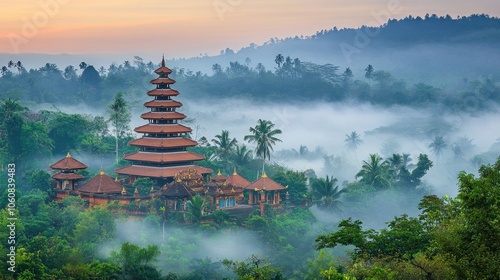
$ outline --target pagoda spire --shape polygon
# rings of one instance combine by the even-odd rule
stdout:
[[[68,154],[67,152],[66,158],[71,158],[70,152],[68,150]]]
[[[205,159],[205,157],[187,150],[187,148],[197,146],[197,142],[186,137],[187,134],[192,132],[191,128],[181,124],[181,121],[187,117],[176,110],[182,106],[182,103],[172,99],[180,94],[178,91],[170,87],[176,82],[168,76],[172,73],[172,70],[165,66],[165,59],[162,54],[161,66],[153,72],[159,76],[149,82],[156,87],[146,93],[146,94],[154,99],[143,104],[149,111],[139,116],[143,119],[147,121],[147,123],[134,129],[136,133],[142,134],[141,138],[130,141],[130,145],[138,147],[138,151],[130,154],[124,155],[123,159],[130,161],[131,165],[119,168],[114,171],[118,174],[129,175],[130,183],[139,177],[148,177],[154,179],[159,186],[170,182],[174,180],[174,176],[180,172],[189,168],[193,168],[200,174],[210,174],[214,170],[195,165],[195,162],[200,161]]]
[[[236,167],[234,167],[234,170],[233,175],[238,175],[236,169]]]

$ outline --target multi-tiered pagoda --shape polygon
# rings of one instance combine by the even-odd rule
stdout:
[[[187,151],[187,148],[196,146],[197,142],[185,137],[193,130],[178,122],[187,117],[185,115],[176,111],[183,104],[171,98],[180,95],[178,91],[171,88],[175,81],[167,76],[173,71],[166,67],[164,58],[162,58],[161,67],[155,70],[159,77],[149,82],[157,87],[146,94],[149,96],[154,97],[154,99],[144,104],[150,111],[141,115],[141,118],[148,120],[148,124],[135,128],[135,132],[143,134],[143,137],[130,141],[129,144],[141,148],[138,152],[126,155],[123,158],[132,162],[132,165],[117,169],[116,173],[125,175],[129,175],[131,184],[139,177],[149,177],[154,179],[158,185],[173,181],[173,177],[180,172],[189,168],[196,170],[200,174],[207,174],[212,173],[211,169],[206,168],[194,165],[196,161],[204,160],[203,156]]]

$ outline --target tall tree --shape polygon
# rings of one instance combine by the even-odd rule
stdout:
[[[242,144],[240,145],[236,145],[234,150],[233,157],[233,162],[238,166],[243,166],[249,163],[252,159],[252,151],[248,149],[246,145]]]
[[[218,156],[220,160],[225,161],[233,150],[237,143],[237,141],[234,137],[232,140],[229,136],[229,131],[225,130],[224,129],[220,135],[215,135],[215,138],[211,140],[214,143],[217,150]]]
[[[448,145],[447,144],[444,140],[442,136],[435,136],[432,142],[428,146],[431,150],[436,156],[437,162],[439,159],[439,158],[443,151],[444,150],[446,149]]]
[[[263,171],[264,167],[266,158],[270,160],[270,155],[273,150],[273,146],[278,142],[283,142],[278,138],[274,136],[281,134],[283,132],[279,129],[274,129],[275,125],[270,121],[259,119],[258,124],[254,127],[252,127],[248,130],[253,134],[244,136],[244,140],[250,143],[256,143],[257,147],[256,146],[255,152],[257,156],[263,158]]]
[[[363,141],[360,136],[356,131],[354,131],[349,134],[346,134],[346,138],[345,141],[346,145],[349,150],[353,150],[355,154],[356,160],[358,160],[356,151],[359,145],[360,145],[364,142]]]
[[[130,128],[129,127],[131,116],[127,103],[123,96],[123,93],[120,92],[115,95],[114,101],[109,107],[111,110],[110,120],[114,127],[115,133],[115,149],[116,163],[119,159],[119,138],[123,137],[127,133]]]
[[[11,160],[17,160],[21,153],[22,145],[22,131],[23,125],[25,121],[23,114],[27,109],[19,104],[18,100],[15,100],[8,98],[0,106],[0,132],[4,133],[6,137],[6,143],[3,145],[6,147],[6,151],[10,156]]]
[[[281,69],[281,65],[283,64],[285,57],[284,59],[283,55],[279,54],[275,57],[275,62],[278,66],[278,69]]]
[[[389,187],[391,184],[390,179],[389,164],[385,161],[377,154],[370,154],[370,161],[363,161],[362,169],[356,174],[356,178],[362,177],[360,181],[377,189],[381,189]]]
[[[326,179],[324,178],[315,179],[311,185],[312,189],[312,194],[314,202],[318,204],[318,206],[325,209],[332,210],[339,212],[342,211],[338,204],[341,204],[340,199],[341,195],[347,191],[347,188],[338,189],[340,188],[337,184],[338,180],[335,178],[326,176]]]
[[[370,63],[365,70],[365,78],[369,80],[371,80],[373,77],[374,69],[372,65]]]

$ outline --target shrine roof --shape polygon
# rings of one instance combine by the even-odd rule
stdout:
[[[154,133],[158,134],[179,133],[187,133],[192,131],[191,128],[178,124],[148,124],[141,126],[134,129],[135,132],[140,133]]]
[[[190,152],[185,151],[181,152],[162,153],[148,152],[144,152],[141,151],[123,156],[123,159],[135,161],[150,162],[165,163],[176,162],[195,161],[204,160],[205,158],[204,156],[200,155]]]
[[[101,171],[101,172],[84,184],[77,189],[78,191],[88,193],[121,193],[122,187],[112,178],[108,175]]]
[[[287,189],[272,179],[268,177],[267,176],[265,172],[264,171],[264,175],[256,181],[245,187],[245,189],[250,190],[254,190],[258,191],[262,190],[269,191],[282,190]]]
[[[191,168],[195,170],[201,174],[209,174],[213,172],[211,169],[194,165],[179,166],[171,167],[156,167],[137,165],[128,166],[116,169],[115,172],[119,174],[132,175],[144,177],[165,178],[172,178],[181,171]]]
[[[197,145],[196,141],[186,138],[181,137],[169,138],[159,138],[147,137],[143,137],[138,139],[132,140],[129,143],[130,145],[144,147],[170,148],[185,147],[192,147]]]
[[[86,169],[87,167],[86,165],[77,160],[72,157],[71,156],[69,152],[68,152],[66,157],[51,165],[50,164],[50,168],[54,169],[63,170],[71,170]]]

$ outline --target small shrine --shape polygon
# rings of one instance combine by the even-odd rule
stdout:
[[[86,178],[82,175],[75,172],[78,170],[82,170],[87,168],[88,166],[75,159],[68,152],[65,158],[62,159],[51,165],[49,168],[60,171],[51,177],[56,180],[56,190],[65,190],[72,191],[76,189],[78,185],[78,181]]]
[[[250,204],[255,204],[266,203],[274,205],[275,204],[280,204],[281,201],[280,192],[288,188],[283,186],[267,176],[265,171],[261,178],[244,188],[249,191],[249,195],[248,202]]]

